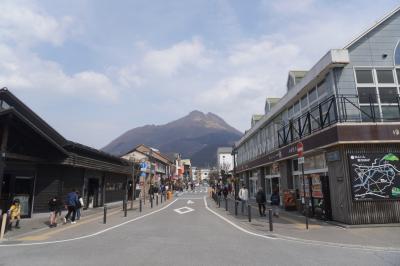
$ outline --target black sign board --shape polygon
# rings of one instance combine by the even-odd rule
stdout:
[[[366,200],[389,199],[400,199],[400,154],[386,153],[382,153],[378,154],[349,154],[350,173],[353,197],[356,200]]]

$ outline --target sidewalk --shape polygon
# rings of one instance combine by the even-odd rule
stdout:
[[[243,227],[251,231],[278,237],[290,239],[294,238],[303,240],[318,241],[340,244],[358,245],[388,248],[400,248],[400,223],[398,226],[388,225],[380,225],[379,227],[375,225],[360,227],[348,227],[348,228],[319,220],[313,218],[309,219],[309,229],[306,231],[305,217],[299,213],[281,210],[279,218],[273,216],[273,232],[269,232],[268,207],[267,208],[267,217],[260,217],[258,209],[255,205],[255,203],[251,203],[251,213],[252,217],[251,222],[248,221],[247,208],[241,214],[241,205],[238,206],[238,215],[235,216],[233,199],[228,199],[228,211],[225,211],[225,202],[222,198],[220,209],[213,199],[208,197],[207,201],[210,208],[227,218],[239,224]]]
[[[42,213],[34,214],[32,218],[26,219],[22,219],[20,224],[21,228],[6,232],[4,236],[3,243],[11,240],[13,241],[20,240],[25,241],[44,240],[42,236],[54,238],[55,233],[62,232],[68,230],[68,234],[73,235],[78,235],[82,233],[88,233],[94,231],[95,229],[104,227],[103,223],[104,209],[103,207],[96,207],[98,208],[89,209],[81,211],[81,218],[77,223],[73,225],[68,222],[67,224],[63,224],[63,219],[67,212],[64,210],[61,215],[57,219],[58,226],[54,228],[49,228],[49,213]],[[171,202],[171,200],[164,201],[161,205],[161,199],[159,198],[158,207],[155,199],[153,203],[153,208],[151,208],[149,200],[147,199],[146,203],[142,205],[142,213],[139,212],[139,200],[135,200],[133,203],[133,209],[131,209],[131,201],[128,201],[127,208],[127,218],[140,215],[163,206],[167,203]],[[120,202],[108,203],[107,206],[107,224],[119,223],[124,218],[123,205],[121,200]]]

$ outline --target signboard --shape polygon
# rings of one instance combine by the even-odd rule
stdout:
[[[300,143],[297,143],[297,153],[299,158],[302,157],[303,157],[303,153],[304,147],[302,142],[298,142]]]
[[[366,200],[389,199],[400,199],[400,154],[387,153],[371,154],[350,154],[349,157],[350,173],[353,197],[356,200]]]
[[[299,157],[298,160],[298,164],[304,164],[304,157]]]

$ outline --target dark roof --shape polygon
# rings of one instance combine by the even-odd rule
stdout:
[[[0,110],[0,115],[3,114],[11,113],[28,125],[65,154],[68,155],[68,151],[77,153],[82,155],[83,154],[90,157],[94,157],[101,160],[112,161],[124,165],[128,165],[129,161],[109,154],[82,144],[70,141],[66,139],[42,119],[14,95],[6,88],[2,88],[0,91],[0,101],[5,101],[10,107],[7,109]]]

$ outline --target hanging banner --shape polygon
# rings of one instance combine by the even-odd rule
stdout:
[[[387,153],[371,154],[352,154],[348,155],[350,168],[350,174],[352,185],[353,198],[356,200],[366,200],[389,199],[400,199],[400,159],[399,161],[400,154]]]

